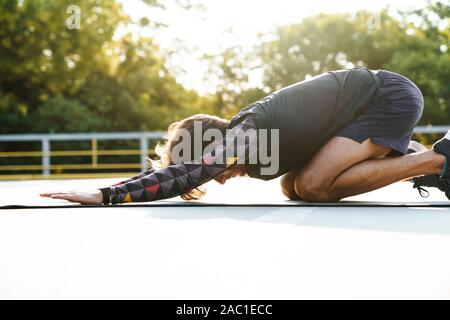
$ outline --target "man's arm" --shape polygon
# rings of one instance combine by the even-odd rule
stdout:
[[[173,165],[160,169],[152,171],[149,174],[141,176],[140,178],[117,185],[99,189],[102,193],[104,204],[110,204],[136,202],[146,202],[175,197],[211,180],[247,154],[250,145],[256,141],[246,141],[244,148],[232,148],[233,153],[228,155],[230,146],[234,146],[239,132],[243,132],[248,129],[255,129],[255,125],[252,119],[248,117],[230,130],[222,141],[217,143],[213,153],[207,154],[193,163],[186,163]],[[224,161],[217,161],[217,159],[224,159]]]
[[[137,175],[127,179],[114,184],[111,186],[115,186],[127,183],[132,181],[137,180],[154,172],[156,170],[152,168],[152,169],[147,170]]]

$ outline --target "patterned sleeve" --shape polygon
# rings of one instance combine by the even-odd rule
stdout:
[[[154,169],[150,169],[140,173],[140,174],[127,179],[114,184],[111,186],[116,186],[127,183],[132,181],[137,180],[154,172],[156,170]]]
[[[117,185],[99,189],[102,192],[104,204],[128,203],[133,202],[146,202],[175,197],[203,184],[211,180],[232,165],[238,162],[238,160],[250,155],[250,152],[255,152],[256,148],[249,148],[250,145],[254,144],[256,135],[250,135],[249,139],[244,139],[244,145],[240,147],[238,136],[249,129],[255,129],[255,124],[250,116],[249,116],[229,130],[222,140],[214,143],[213,151],[205,155],[193,162],[172,165],[165,168],[154,170],[141,174],[138,178],[129,180]]]

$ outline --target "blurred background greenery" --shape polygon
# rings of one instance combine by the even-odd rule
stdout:
[[[141,18],[137,22],[124,12],[122,2],[114,0],[0,0],[0,134],[25,133],[164,130],[173,121],[194,113],[203,112],[229,117],[242,107],[276,89],[329,70],[363,66],[374,69],[388,69],[405,75],[418,84],[424,94],[426,106],[421,124],[448,124],[450,119],[450,54],[448,49],[450,36],[449,22],[450,8],[448,1],[434,1],[417,10],[405,12],[400,11],[394,16],[386,8],[378,12],[359,11],[351,13],[319,14],[302,19],[297,23],[277,27],[268,34],[260,34],[258,44],[250,49],[234,45],[217,54],[201,56],[208,66],[205,79],[215,79],[215,92],[204,94],[183,86],[166,63],[171,54],[160,49],[151,37],[137,36],[131,32],[123,32],[117,37],[117,30],[132,25],[136,27],[161,28],[156,20]],[[69,15],[66,8],[76,4],[82,13],[80,29],[71,29],[66,26]],[[262,73],[261,85],[254,86],[249,80],[249,70],[259,68]],[[149,0],[141,2],[165,11],[164,1]],[[184,10],[198,10],[187,1],[178,1]]]
[[[362,9],[328,13],[321,11],[302,16],[291,23],[279,24],[270,30],[260,31],[246,46],[236,39],[244,30],[227,30],[228,44],[215,52],[188,48],[183,41],[165,48],[160,47],[157,31],[168,27],[162,16],[170,16],[176,10],[182,10],[185,16],[195,19],[197,12],[204,10],[205,0],[0,0],[0,134],[86,132],[139,131],[165,130],[170,123],[195,113],[208,113],[230,118],[241,108],[277,89],[326,71],[363,66],[373,69],[387,69],[406,75],[419,86],[425,98],[425,110],[420,125],[448,125],[450,118],[450,1],[430,1],[417,8],[407,10],[384,7],[377,11]],[[266,25],[263,17],[258,21],[259,12],[258,1],[246,2],[246,13],[234,1],[223,15],[252,16],[255,24]],[[40,143],[0,143],[0,152],[40,150]],[[201,70],[190,69],[182,80],[183,60],[177,59],[182,52],[199,60],[206,67]],[[194,71],[201,73],[208,90],[193,86],[186,79],[186,75]],[[52,150],[80,149],[89,148],[89,142],[77,142],[52,145]],[[104,142],[100,148],[136,148],[136,141],[116,143]],[[204,29],[190,32],[207,44],[215,38]],[[38,164],[42,159],[18,157],[15,164]],[[69,162],[81,164],[90,160],[79,157]],[[429,135],[421,140],[430,144],[437,136]],[[267,1],[269,10],[283,4]],[[125,161],[139,162],[139,156],[129,156]],[[0,164],[9,164],[11,158],[0,158]],[[143,14],[146,9],[158,9],[150,15]],[[61,164],[69,161],[61,158]]]

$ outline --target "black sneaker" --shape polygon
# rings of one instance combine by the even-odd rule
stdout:
[[[450,195],[448,189],[441,179],[439,174],[430,174],[432,175],[427,175],[416,177],[410,180],[414,183],[413,188],[417,189],[419,193],[423,198],[427,198],[430,192],[423,187],[432,187],[437,188],[441,191],[446,193],[446,195],[450,200]],[[428,148],[416,141],[410,141],[407,154],[428,151]]]
[[[412,181],[414,183],[413,188],[416,188],[421,196],[426,199],[429,195],[429,191],[422,187],[432,187],[437,188],[441,191],[445,193],[448,198],[450,199],[450,190],[449,186],[444,183],[439,174],[432,174],[430,175],[426,175],[413,178]]]
[[[446,158],[443,172],[439,176],[439,181],[443,186],[445,190],[443,190],[448,198],[450,199],[450,170],[449,166],[450,162],[450,129],[445,136],[433,145],[433,150],[437,153],[442,155]]]

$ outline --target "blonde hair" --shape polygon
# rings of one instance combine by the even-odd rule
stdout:
[[[155,160],[149,159],[151,166],[155,168],[163,168],[174,164],[171,157],[172,151],[177,144],[183,140],[180,137],[180,129],[187,130],[193,138],[194,134],[194,122],[199,121],[201,122],[203,131],[209,129],[214,128],[219,129],[225,136],[225,132],[229,125],[230,121],[216,116],[204,114],[196,114],[180,121],[175,122],[169,125],[165,139],[163,144],[158,143],[155,148],[155,152],[159,159]],[[205,193],[205,189],[197,187],[190,190],[182,194],[181,198],[185,200],[199,200]],[[202,153],[206,146],[211,142],[202,142]],[[193,149],[194,142],[191,140],[191,154],[194,154]]]

